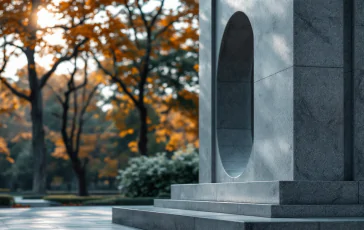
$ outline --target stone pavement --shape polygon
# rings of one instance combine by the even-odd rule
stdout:
[[[125,227],[111,223],[111,206],[107,207],[59,207],[37,208],[26,208],[4,209],[0,209],[0,230],[16,230],[55,229],[70,230],[79,229],[94,230],[92,229],[109,230],[137,230],[134,228]]]

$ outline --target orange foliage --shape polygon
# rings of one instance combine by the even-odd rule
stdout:
[[[145,12],[144,8],[151,6],[149,1],[128,1],[115,3],[124,15],[116,15],[107,10],[107,19],[99,31],[98,40],[92,45],[96,60],[102,56],[103,61],[98,61],[99,66],[112,83],[117,83],[119,94],[115,95],[114,110],[109,112],[108,117],[114,120],[120,132],[120,137],[134,134],[137,127],[131,127],[126,120],[131,111],[138,108],[139,114],[151,105],[159,115],[160,123],[156,126],[148,115],[145,121],[148,126],[148,132],[156,131],[157,142],[166,142],[168,151],[184,146],[190,141],[198,146],[197,123],[197,114],[190,111],[182,111],[180,105],[174,105],[167,115],[163,114],[163,105],[168,105],[171,100],[168,96],[157,95],[161,88],[161,77],[158,71],[158,63],[161,56],[181,50],[190,51],[197,53],[198,29],[197,23],[198,13],[198,1],[192,0],[181,0],[176,2],[176,6],[174,10],[166,8],[164,3],[170,0],[164,0],[152,10]],[[182,90],[179,96],[191,101],[198,105],[196,93]],[[129,147],[132,152],[138,152],[138,144],[136,140],[129,143]],[[193,69],[198,72],[198,64]]]
[[[156,111],[158,111],[160,115],[160,123],[154,127],[156,135],[156,142],[166,142],[166,150],[171,151],[187,147],[188,144],[193,144],[196,148],[199,146],[198,137],[198,96],[196,93],[190,92],[184,90],[179,93],[186,100],[191,100],[195,104],[195,108],[190,109],[186,109],[182,107],[180,102],[172,97],[167,97],[169,98],[164,100],[171,104],[163,106],[155,106]],[[162,113],[169,107],[168,113]]]

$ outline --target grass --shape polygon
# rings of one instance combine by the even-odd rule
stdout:
[[[155,198],[148,197],[134,198],[126,198],[120,195],[114,196],[94,196],[82,197],[74,195],[48,195],[50,196],[45,196],[44,199],[50,201],[57,202],[63,205],[83,205],[88,206],[111,205],[152,205],[154,204],[154,200]]]
[[[85,201],[83,204],[83,205],[88,206],[107,205],[126,205],[124,206],[131,205],[137,205],[135,206],[142,205],[153,205],[154,203],[154,198],[143,197],[141,198],[127,198],[120,196],[114,196],[116,197],[112,197],[96,200]]]
[[[85,202],[86,201],[98,200],[104,198],[104,196],[90,196],[84,197],[73,195],[47,195],[49,196],[44,196],[43,199],[46,200],[56,202],[63,204],[81,204]]]
[[[10,191],[10,189],[6,188],[0,188],[0,193],[9,193]]]

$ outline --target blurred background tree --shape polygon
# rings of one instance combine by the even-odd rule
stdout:
[[[88,195],[88,189],[116,189],[118,170],[126,168],[130,157],[145,156],[154,156],[159,152],[165,152],[167,158],[171,158],[178,149],[182,151],[188,146],[198,147],[198,1],[192,0],[93,0],[54,0],[32,0],[22,1],[0,0],[0,41],[0,96],[2,103],[0,107],[0,168],[0,187],[44,193],[48,190],[79,190],[79,195]]]
[[[168,92],[174,91],[175,95],[182,97],[185,95],[176,91],[185,89],[189,84],[196,85],[197,73],[194,67],[197,62],[198,48],[197,44],[198,36],[197,20],[198,14],[198,4],[194,1],[176,1],[175,10],[165,7],[167,0],[153,1],[126,0],[115,3],[116,10],[106,10],[106,21],[100,30],[97,42],[91,48],[94,52],[94,58],[98,66],[109,79],[111,83],[115,83],[119,94],[116,98],[129,99],[133,107],[137,109],[139,119],[137,144],[129,143],[131,147],[138,150],[141,155],[148,155],[148,134],[150,130],[151,120],[148,111],[152,108],[147,104],[159,104],[160,100],[155,101],[156,98],[165,96]],[[191,99],[184,96],[183,100]],[[100,57],[105,61],[100,62]]]

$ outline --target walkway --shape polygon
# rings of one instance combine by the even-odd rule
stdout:
[[[122,226],[111,223],[111,207],[49,207],[47,208],[24,208],[0,209],[0,230],[23,230],[48,229],[77,230],[84,229],[97,230],[95,229],[104,230],[135,230],[134,228],[122,227]]]

